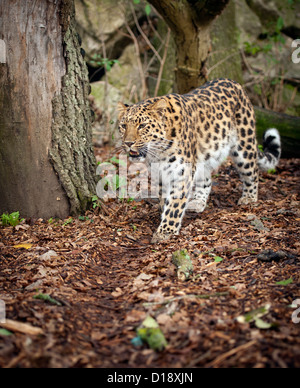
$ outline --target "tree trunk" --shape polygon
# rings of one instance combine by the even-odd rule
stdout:
[[[0,65],[0,213],[19,210],[23,217],[57,217],[64,218],[71,213],[77,213],[85,209],[88,201],[95,189],[95,162],[91,144],[90,108],[87,99],[89,88],[87,70],[80,52],[80,45],[74,27],[74,0],[33,0],[0,0],[0,38],[5,42],[7,50],[6,62]]]
[[[195,88],[201,85],[207,80],[205,66],[210,50],[210,26],[215,17],[221,13],[230,0],[175,0],[170,2],[169,0],[148,0],[162,16],[173,32],[177,51],[176,83],[179,93],[186,93]]]
[[[175,40],[177,48],[177,58],[176,81],[177,87],[180,93],[186,93],[198,87],[206,82],[206,75],[204,68],[208,55],[210,47],[210,43],[209,30],[207,26],[203,27],[199,27],[193,26],[184,37],[180,35],[175,35]]]
[[[224,11],[212,25],[210,34],[212,50],[209,56],[207,64],[208,70],[208,78],[209,80],[226,77],[242,84],[243,83],[242,64],[239,43],[239,33],[236,22],[236,1],[231,0]]]
[[[257,136],[259,141],[261,142],[264,132],[269,128],[275,128],[279,130],[281,136],[282,142],[282,158],[300,158],[300,118],[297,117],[271,111],[259,107],[255,107],[256,122],[257,130]]]

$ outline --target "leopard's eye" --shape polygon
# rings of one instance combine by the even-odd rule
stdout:
[[[141,124],[140,124],[138,128],[140,130],[146,127],[147,124],[145,123]]]
[[[125,132],[127,128],[127,125],[125,124],[121,124],[119,125],[119,129],[121,132]]]

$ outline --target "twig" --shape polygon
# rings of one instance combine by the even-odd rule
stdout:
[[[190,294],[188,295],[175,297],[170,299],[159,302],[153,302],[143,303],[144,308],[145,307],[148,307],[158,305],[166,305],[175,301],[177,301],[187,299],[194,299],[192,298],[201,299],[209,299],[215,297],[225,296],[229,294],[229,292],[215,292],[217,293],[209,294],[202,294],[198,295],[194,294]]]
[[[131,10],[136,26],[143,38],[151,49],[160,62],[162,62],[162,58],[161,57],[146,35],[140,26],[140,25],[137,18],[134,8],[132,4],[130,4],[131,8]]]
[[[21,351],[20,354],[15,357],[11,360],[10,360],[8,364],[4,366],[4,369],[9,369],[13,368],[24,358],[26,358],[26,353],[23,351]]]
[[[33,327],[32,325],[8,319],[4,322],[6,323],[0,323],[0,326],[10,331],[16,331],[24,334],[33,335],[38,335],[43,334],[43,330],[42,329],[37,327]]]
[[[256,344],[257,340],[253,340],[245,344],[239,346],[219,356],[214,360],[207,364],[206,367],[218,367],[223,361],[232,356],[236,354],[241,351],[245,350],[251,347]]]
[[[144,72],[143,67],[141,62],[139,46],[137,39],[134,34],[127,22],[126,23],[125,25],[134,43],[135,48],[137,57],[137,60],[139,71],[142,84],[142,91],[141,95],[142,99],[145,99],[147,92],[147,87]]]
[[[147,20],[150,27],[150,28],[154,34],[159,40],[160,41],[162,41],[163,40],[161,36],[158,32],[156,28],[153,25],[153,24],[151,19],[148,14],[147,16]],[[156,13],[156,15],[159,19],[163,21],[164,20],[159,13]]]

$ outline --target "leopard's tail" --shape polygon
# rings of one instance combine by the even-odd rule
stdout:
[[[278,165],[280,159],[281,153],[281,140],[280,135],[278,129],[272,128],[266,131],[263,136],[263,152],[259,150],[258,159],[258,165],[261,170],[266,171],[273,169]]]

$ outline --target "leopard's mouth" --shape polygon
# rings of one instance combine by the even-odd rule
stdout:
[[[140,157],[141,156],[140,152],[130,150],[129,152],[129,156],[135,158]]]
[[[131,150],[128,152],[129,160],[137,162],[144,162],[147,154],[148,153],[143,150],[135,151]]]

